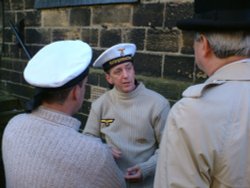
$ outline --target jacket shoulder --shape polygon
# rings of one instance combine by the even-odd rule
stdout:
[[[209,89],[220,85],[225,83],[227,81],[214,80],[214,81],[210,83],[206,83],[194,85],[187,88],[182,94],[183,97],[192,98],[199,98]]]

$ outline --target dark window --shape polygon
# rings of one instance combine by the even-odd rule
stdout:
[[[123,3],[134,3],[140,1],[138,0],[35,0],[35,8],[39,9],[40,8],[52,8],[59,7],[74,6],[87,5],[102,4],[106,4]]]

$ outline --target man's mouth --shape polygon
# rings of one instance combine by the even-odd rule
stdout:
[[[124,82],[123,85],[130,85],[132,83],[130,82]]]

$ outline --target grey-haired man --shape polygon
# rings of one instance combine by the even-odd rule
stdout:
[[[180,29],[195,31],[194,44],[195,60],[198,67],[206,73],[209,77],[205,83],[189,87],[188,89],[183,92],[183,99],[176,103],[170,111],[160,147],[160,156],[158,161],[154,186],[156,188],[185,188],[189,187],[212,188],[227,188],[250,187],[250,72],[250,0],[195,0],[195,14],[193,18],[178,22],[177,25]]]

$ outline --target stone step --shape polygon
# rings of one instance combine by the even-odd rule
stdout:
[[[9,120],[11,118],[19,113],[23,112],[23,109],[20,100],[15,97],[12,96],[2,91],[0,91],[0,126],[5,126],[6,124]]]
[[[19,110],[22,109],[22,104],[21,106],[20,100],[15,97],[12,96],[2,91],[0,91],[0,112],[15,110]]]

